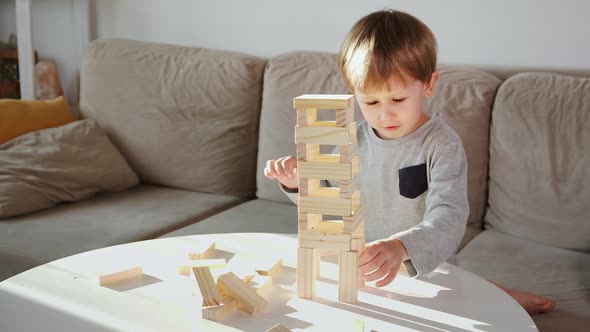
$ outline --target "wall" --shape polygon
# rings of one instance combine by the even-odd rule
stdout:
[[[234,50],[262,56],[270,56],[292,50],[314,50],[336,52],[344,36],[355,21],[365,14],[375,10],[388,7],[407,11],[422,19],[434,31],[439,43],[439,58],[441,63],[471,65],[487,68],[504,68],[579,70],[590,73],[590,24],[588,20],[590,1],[580,0],[560,1],[556,0],[484,1],[461,0],[381,1],[326,0],[318,1],[307,0],[291,1],[263,0],[252,1],[232,0],[211,1],[179,0],[99,0],[97,4],[96,30],[98,37],[123,37],[151,41]]]

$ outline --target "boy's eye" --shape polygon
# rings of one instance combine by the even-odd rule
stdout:
[[[406,98],[403,98],[399,99],[392,99],[394,102],[399,103],[403,102]]]
[[[378,101],[369,101],[364,103],[367,105],[374,105],[378,103]]]

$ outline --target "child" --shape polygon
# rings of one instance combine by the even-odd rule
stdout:
[[[365,281],[379,280],[375,286],[382,287],[392,282],[403,263],[411,276],[416,276],[432,271],[445,260],[452,259],[464,233],[469,210],[467,198],[467,163],[461,139],[444,121],[437,112],[431,118],[423,112],[425,99],[431,97],[439,76],[436,70],[436,40],[430,29],[417,18],[399,11],[387,10],[370,14],[355,24],[343,43],[338,59],[341,72],[360,107],[365,120],[357,124],[360,164],[360,181],[364,217],[366,221],[366,234],[369,241],[359,261],[360,270]],[[297,158],[290,156],[267,162],[264,172],[269,179],[278,179],[284,192],[297,192]],[[549,311],[555,306],[554,302],[536,295],[502,288],[512,296],[531,314]],[[382,239],[383,234],[392,235]]]

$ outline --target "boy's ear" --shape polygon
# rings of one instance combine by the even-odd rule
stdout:
[[[439,73],[435,71],[435,72],[432,73],[430,81],[424,85],[424,93],[426,97],[430,98],[433,94],[436,84],[439,78]]]

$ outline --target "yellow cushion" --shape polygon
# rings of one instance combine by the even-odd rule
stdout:
[[[35,100],[0,99],[0,144],[18,136],[29,132],[52,127],[58,127],[69,123],[76,120],[63,97],[59,97],[55,99],[39,101]]]

